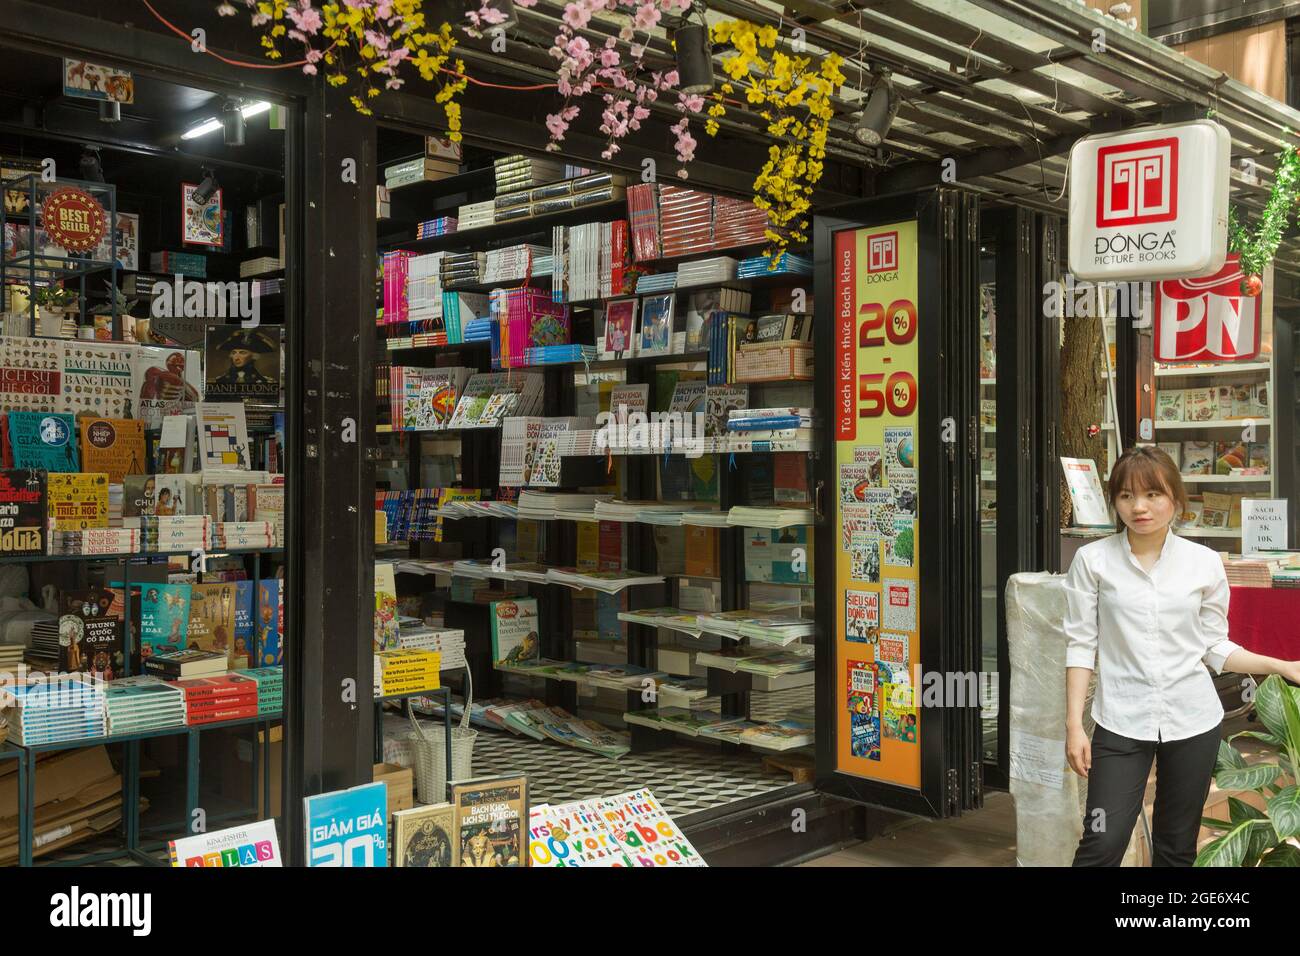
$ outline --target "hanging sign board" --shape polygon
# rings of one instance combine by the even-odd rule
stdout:
[[[835,325],[835,517],[829,533],[837,534],[835,640],[837,772],[909,787],[920,787],[919,663],[920,659],[917,425],[918,238],[915,220],[876,227],[843,230],[834,237]]]
[[[1227,233],[1230,138],[1226,130],[1213,120],[1145,127],[1127,132],[1088,136],[1076,142],[1070,153],[1069,267],[1076,278],[1091,280],[1140,280],[1212,275],[1223,267],[1227,250]]]
[[[52,192],[43,200],[41,210],[41,221],[50,242],[71,253],[88,253],[97,248],[107,233],[107,217],[103,207],[94,196],[82,189],[73,187],[61,187]]]
[[[1286,499],[1256,499],[1244,498],[1242,502],[1242,554],[1250,554],[1266,551],[1283,551],[1287,549],[1287,534],[1288,503]]]
[[[1155,284],[1154,305],[1155,312],[1154,359],[1160,362],[1232,362],[1255,358],[1259,355],[1262,295],[1248,296],[1241,294],[1240,285],[1243,277],[1237,253],[1228,256],[1223,268],[1211,275],[1189,279],[1169,279]]]

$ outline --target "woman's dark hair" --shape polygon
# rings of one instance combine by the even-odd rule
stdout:
[[[1188,496],[1178,467],[1166,452],[1154,446],[1133,446],[1126,450],[1116,462],[1111,470],[1108,485],[1112,506],[1120,493],[1127,490],[1137,493],[1149,490],[1158,490],[1164,492],[1174,501],[1176,507],[1175,520],[1189,510]]]

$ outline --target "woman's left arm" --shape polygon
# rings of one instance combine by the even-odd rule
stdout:
[[[1300,683],[1300,661],[1287,661],[1254,653],[1242,648],[1229,639],[1227,618],[1230,592],[1225,570],[1216,559],[1214,581],[1203,593],[1200,612],[1200,617],[1207,648],[1203,661],[1218,673],[1226,672],[1256,675],[1278,674],[1295,683]]]

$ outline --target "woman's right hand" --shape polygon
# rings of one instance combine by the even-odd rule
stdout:
[[[1068,728],[1066,746],[1067,758],[1070,766],[1078,776],[1087,778],[1091,765],[1091,747],[1090,740],[1081,726]]]

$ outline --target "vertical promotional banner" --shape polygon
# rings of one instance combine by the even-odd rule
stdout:
[[[856,776],[920,788],[919,695],[913,695],[913,667],[919,674],[918,568],[918,466],[917,223],[910,221],[840,232],[834,238],[835,302],[835,441],[837,550],[835,594],[838,605],[835,648],[837,744],[836,770]]]

